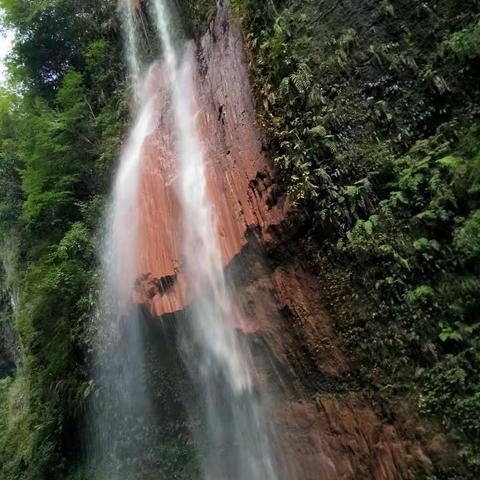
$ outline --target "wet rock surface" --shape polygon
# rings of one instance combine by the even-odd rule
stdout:
[[[269,203],[272,184],[272,169],[262,148],[262,136],[257,124],[255,111],[250,90],[241,34],[238,28],[229,23],[226,11],[222,10],[214,24],[195,51],[191,48],[187,53],[195,57],[194,79],[196,90],[197,127],[202,140],[207,164],[206,170],[208,194],[214,209],[219,245],[226,266],[246,243],[246,230],[251,227],[259,228],[265,242],[271,241],[269,228],[280,222],[286,212],[286,202],[282,200],[272,208]],[[160,68],[152,73],[152,89],[157,90],[158,114],[157,127],[145,146],[143,169],[141,177],[140,233],[141,253],[139,276],[149,271],[156,278],[179,275],[178,285],[165,295],[157,295],[150,299],[151,311],[156,314],[170,313],[183,307],[186,301],[182,293],[180,238],[182,226],[179,222],[180,208],[177,196],[175,150],[172,128],[173,111],[166,93],[164,72]]]

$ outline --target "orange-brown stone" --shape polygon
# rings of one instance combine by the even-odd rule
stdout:
[[[204,149],[208,194],[215,215],[218,241],[224,264],[227,265],[246,243],[246,232],[249,227],[259,227],[265,241],[269,240],[269,226],[280,222],[284,214],[285,204],[280,204],[271,209],[268,203],[272,180],[272,169],[262,149],[262,135],[258,127],[248,79],[240,32],[227,22],[222,25],[217,20],[216,29],[221,31],[221,36],[206,35],[196,55],[197,63],[193,81],[196,89],[197,121],[198,134]],[[140,187],[140,252],[139,275],[148,273],[157,278],[174,275],[178,276],[178,284],[164,295],[159,294],[149,299],[150,309],[157,315],[181,309],[187,301],[182,291],[181,244],[182,227],[180,206],[176,194],[176,181],[177,163],[173,129],[174,115],[171,109],[164,73],[159,68],[151,72],[151,89],[157,92],[158,112],[158,122],[155,130],[145,145]]]

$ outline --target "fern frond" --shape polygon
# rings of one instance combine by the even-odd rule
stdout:
[[[290,78],[288,77],[284,77],[279,85],[278,92],[281,97],[285,97],[289,93],[290,89]]]
[[[313,75],[311,70],[309,66],[306,62],[301,62],[298,66],[297,71],[290,75],[290,79],[293,84],[299,93],[303,94],[307,93],[310,88],[312,84]]]

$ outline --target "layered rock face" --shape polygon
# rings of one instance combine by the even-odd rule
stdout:
[[[266,387],[265,396],[270,403],[268,410],[278,442],[277,451],[281,453],[281,465],[286,479],[301,480],[321,480],[358,479],[393,480],[416,479],[431,469],[431,463],[415,433],[419,423],[405,405],[398,405],[391,414],[395,421],[386,423],[375,411],[369,401],[360,394],[340,392],[335,387],[349,377],[351,367],[336,333],[331,319],[323,305],[320,280],[313,276],[298,258],[287,257],[272,265],[266,264],[258,252],[259,246],[252,242],[231,265],[232,276],[237,278],[236,289],[237,300],[250,325],[256,326],[248,332],[261,384]],[[408,439],[403,432],[409,432]]]
[[[280,222],[285,212],[284,201],[272,207],[268,206],[269,192],[272,182],[272,170],[262,150],[262,137],[257,125],[248,79],[240,32],[231,26],[224,10],[210,34],[205,36],[197,49],[192,48],[187,54],[194,56],[196,69],[193,80],[195,85],[198,133],[203,143],[209,197],[213,206],[217,229],[217,239],[226,266],[246,243],[246,230],[254,227],[259,229],[265,242],[270,242],[269,227]],[[174,142],[172,128],[174,117],[165,94],[165,79],[160,68],[157,72],[150,72],[153,88],[157,90],[159,116],[157,128],[146,144],[141,183],[141,222],[140,294],[145,293],[142,300],[149,303],[152,313],[158,315],[172,312],[184,307],[186,302],[182,290],[180,239],[182,229],[180,207],[176,197],[176,175]],[[164,277],[176,279],[169,289],[156,288]]]
[[[285,199],[271,205],[271,187],[275,173],[262,147],[262,133],[257,124],[240,29],[229,19],[227,10],[221,9],[201,43],[191,49],[196,61],[195,83],[198,111],[197,122],[207,161],[208,191],[217,223],[217,236],[228,278],[235,287],[235,301],[243,319],[241,329],[252,349],[259,385],[264,386],[268,415],[277,436],[276,444],[285,478],[303,480],[413,479],[419,470],[428,471],[431,463],[416,440],[404,438],[394,424],[385,424],[365,399],[354,395],[335,395],[325,385],[348,375],[350,366],[322,300],[320,283],[297,258],[290,256],[270,263],[264,256],[266,249],[275,249],[283,240],[272,234],[288,213]],[[141,181],[141,220],[140,236],[141,254],[135,298],[155,317],[182,310],[189,303],[183,292],[181,245],[181,213],[176,191],[174,137],[171,129],[172,117],[161,67],[152,74],[152,87],[158,91],[158,122],[156,130],[147,142]]]

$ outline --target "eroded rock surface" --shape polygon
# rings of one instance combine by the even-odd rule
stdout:
[[[431,463],[418,439],[407,438],[402,432],[411,432],[418,427],[418,422],[408,409],[400,415],[395,415],[396,422],[385,422],[364,396],[337,387],[343,381],[347,381],[351,373],[351,367],[330,317],[323,304],[319,279],[311,274],[299,258],[286,257],[272,265],[266,264],[260,252],[261,246],[252,238],[249,245],[231,264],[228,272],[236,281],[236,299],[246,319],[246,333],[251,343],[261,385],[266,386],[265,396],[269,405],[268,410],[278,436],[278,451],[282,452],[281,459],[286,478],[300,480],[334,480],[345,479],[406,480],[419,478],[419,472],[430,472]]]
[[[194,52],[196,69],[194,76],[196,98],[198,135],[202,140],[206,162],[206,170],[208,194],[213,207],[217,225],[218,243],[226,266],[246,243],[246,231],[251,227],[259,228],[265,242],[270,242],[269,227],[280,222],[285,212],[286,206],[284,200],[271,207],[269,201],[272,182],[272,170],[262,148],[262,136],[258,127],[248,79],[246,63],[240,31],[229,23],[226,10],[221,11],[210,32]],[[180,206],[177,197],[175,149],[172,127],[174,118],[167,92],[164,74],[159,66],[158,71],[151,72],[153,89],[157,90],[158,114],[157,127],[145,146],[141,187],[140,216],[141,220],[140,235],[141,253],[139,277],[147,272],[155,278],[177,275],[178,284],[164,295],[159,294],[149,299],[152,312],[158,315],[175,311],[185,306],[186,300],[182,292],[180,239],[182,230]]]

